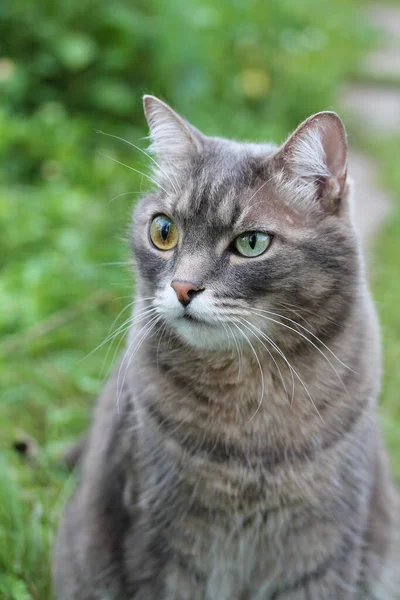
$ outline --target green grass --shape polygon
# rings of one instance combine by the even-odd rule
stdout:
[[[15,149],[15,162],[8,161],[2,180],[10,180],[0,187],[0,252],[2,273],[0,283],[1,327],[0,352],[0,481],[0,598],[10,600],[47,600],[50,596],[49,557],[53,534],[61,507],[72,488],[72,481],[59,462],[61,453],[89,423],[92,400],[100,388],[113,354],[101,370],[107,349],[89,354],[105,338],[114,319],[132,295],[132,278],[127,268],[109,263],[125,261],[129,255],[124,240],[129,222],[132,196],[123,196],[111,202],[112,198],[124,192],[141,189],[141,178],[99,155],[97,149],[111,156],[119,151],[81,124],[64,118],[56,106],[50,106],[46,113],[29,119],[0,117],[0,140],[2,130],[14,139],[7,146],[8,160]],[[27,153],[40,165],[34,181],[18,183]],[[19,456],[12,449],[13,442],[28,439],[38,451],[29,461]],[[121,150],[117,157],[125,162],[132,159]],[[139,136],[136,131],[130,135],[135,139]],[[57,131],[51,126],[57,120]]]
[[[400,158],[400,137],[389,140],[366,141],[366,146],[379,163],[382,183],[389,191],[392,202],[392,212],[384,229],[379,233],[375,245],[375,259],[373,271],[373,290],[381,324],[384,358],[383,385],[380,406],[382,424],[386,439],[390,449],[397,479],[400,483],[400,438],[399,434],[400,418],[400,314],[399,306],[400,294],[400,279],[399,275],[400,255],[400,172],[398,166]]]

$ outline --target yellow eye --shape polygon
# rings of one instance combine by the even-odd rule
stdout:
[[[160,250],[168,250],[172,249],[177,245],[179,237],[178,230],[174,223],[165,215],[158,215],[152,221],[150,229],[150,237],[153,244]]]

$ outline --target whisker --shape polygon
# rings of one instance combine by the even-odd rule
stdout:
[[[127,372],[136,353],[144,341],[149,335],[156,325],[161,319],[160,315],[155,315],[141,328],[139,332],[135,334],[126,351],[120,365],[117,377],[117,398],[118,414],[119,412],[120,401],[125,382]],[[123,367],[123,365],[130,352],[131,352],[129,359],[124,370],[122,382],[120,383],[121,372]],[[140,339],[132,349],[132,347],[136,339],[141,335]]]
[[[240,328],[236,323],[236,319],[231,321],[247,341],[255,357],[260,371],[262,388],[261,391],[260,400],[255,412],[254,413],[247,422],[248,423],[254,418],[261,406],[263,400],[265,387],[264,377],[260,361],[256,352],[251,342],[248,337]]]
[[[332,350],[316,335],[311,331],[296,321],[294,320],[274,312],[261,309],[260,307],[255,310],[259,310],[263,312],[269,313],[287,321],[289,321],[298,327],[299,327],[311,335],[323,346],[328,350],[337,361],[341,363],[341,365],[350,371],[356,372],[353,369],[340,360]],[[311,327],[310,323],[297,311],[289,308],[288,310],[292,312],[306,323]],[[276,302],[284,308],[287,306],[282,302]],[[307,311],[313,314],[318,316],[318,314],[311,311]],[[329,319],[329,320],[335,325],[340,325]]]
[[[126,192],[118,194],[112,198],[110,199],[110,203],[117,199],[118,198],[127,195],[136,195],[144,193],[141,191],[132,191],[130,192]]]
[[[310,400],[314,408],[322,422],[324,422],[320,413],[317,408],[313,399],[310,394],[308,389],[305,385],[303,381],[297,372],[290,364],[284,356],[280,351],[281,354],[284,359],[299,381]],[[294,394],[294,385],[293,387],[293,394],[291,403],[292,405]],[[269,338],[268,338],[271,343],[273,343],[271,339]],[[265,334],[263,334],[264,338]]]
[[[308,333],[318,341],[327,350],[342,366],[351,371],[354,373],[356,372],[350,367],[341,361],[337,356],[321,339],[308,329],[299,323],[287,317],[285,317],[276,313],[272,313],[271,311],[267,311],[279,317],[289,321],[293,324],[299,327]],[[261,309],[256,309],[259,310]]]
[[[101,266],[132,266],[132,260],[128,260],[130,261],[122,261],[110,262],[98,263],[100,267]]]
[[[303,320],[307,323],[309,324],[305,317],[299,312],[300,308],[302,312],[305,312],[311,315],[319,317],[320,315],[316,311],[312,311],[309,309],[304,308],[297,305],[286,302],[279,301],[273,300],[278,304],[279,304],[283,307],[292,312],[297,315]],[[339,323],[328,317],[324,316],[324,318],[333,324],[338,326],[339,328],[340,324]],[[293,308],[298,309],[297,311],[293,310]]]
[[[104,365],[106,362],[110,351],[116,338],[120,335],[121,336],[119,340],[116,348],[114,351],[113,358],[110,365],[107,376],[109,372],[112,365],[114,364],[115,358],[122,343],[124,339],[126,334],[134,324],[138,323],[154,312],[153,310],[148,310],[153,307],[148,307],[142,309],[137,313],[128,318],[122,326],[123,330],[119,327],[110,338],[111,343],[107,351],[106,356],[104,360],[102,369],[104,369]],[[132,305],[131,302],[125,309]],[[137,303],[135,299],[133,303]],[[113,324],[114,326],[115,320]]]
[[[169,195],[166,189],[158,182],[154,179],[148,175],[120,161],[101,152],[98,152],[100,155],[108,159],[137,173],[145,177],[150,181],[157,187],[158,187],[164,191],[168,198],[170,196]]]
[[[247,202],[247,209],[249,209],[253,206],[257,204],[251,205],[251,202],[260,191],[276,176],[274,175],[272,175],[269,179],[262,183],[262,184],[250,198]]]
[[[320,348],[306,336],[300,332],[296,329],[285,324],[280,321],[271,318],[257,312],[252,313],[262,318],[278,324],[292,331],[297,334],[304,339],[320,353],[325,359],[331,367],[341,383],[345,392],[348,393],[347,389],[335,367],[326,355]],[[326,347],[341,364],[345,367],[351,369],[339,360],[334,353],[326,346]],[[272,313],[271,311],[266,311],[259,309],[255,309],[255,310],[272,314],[274,314],[282,318],[286,317],[282,317],[276,313]],[[289,319],[292,322],[296,325],[300,325]],[[324,346],[324,344],[319,340]]]
[[[160,345],[166,329],[167,328],[167,324],[168,323],[164,322],[160,330],[160,336],[158,342],[156,354],[156,359],[157,369],[159,366],[159,357]]]
[[[109,341],[115,337],[128,325],[130,326],[139,321],[144,317],[156,311],[156,307],[147,307],[132,315],[126,319],[124,323],[117,328],[112,334],[105,339],[102,345],[108,341]]]
[[[238,357],[238,373],[237,382],[238,384],[241,380],[242,370],[241,360],[243,360],[242,352],[240,346],[236,337],[235,334],[230,327],[229,323],[227,321],[226,325],[228,328],[231,334],[234,341]]]
[[[102,347],[108,342],[120,334],[125,327],[128,327],[134,323],[136,319],[140,320],[142,317],[147,316],[147,310],[150,313],[156,311],[157,309],[153,307],[148,307],[139,312],[138,314],[130,317],[120,326],[113,332],[106,337],[100,344],[86,355],[82,360],[86,360],[88,358]],[[128,306],[124,310],[130,307]]]
[[[115,325],[122,314],[131,307],[135,303],[135,299],[129,303],[119,312],[117,316],[114,320],[109,329],[108,332],[106,339],[107,340],[111,333]],[[109,351],[112,345],[111,343],[111,345],[108,349],[102,365],[101,373],[103,373],[104,367],[108,357]],[[97,346],[96,350],[99,348]],[[115,352],[114,354],[114,359],[115,357]],[[127,321],[125,321],[126,325]]]
[[[251,204],[251,202],[258,193],[271,181],[276,177],[276,174],[273,174],[269,179],[262,183],[262,184],[250,198],[247,202],[247,206],[245,210],[242,215],[242,217],[252,208],[258,204],[263,202],[264,201],[259,201],[253,204]]]
[[[225,354],[230,351],[231,347],[231,341],[228,335],[227,334],[228,342],[228,347],[227,352],[225,352],[224,357],[225,355]],[[224,322],[221,319],[220,323],[222,326],[225,332],[226,334],[227,332],[227,330]]]
[[[254,325],[249,322],[250,325],[258,330],[259,334],[269,343],[282,358],[288,366],[291,377],[292,383],[292,391],[290,403],[292,407],[293,404],[295,387],[294,380],[293,372],[294,370],[284,353],[272,339],[258,328]]]
[[[140,319],[133,321],[129,319],[126,323],[126,325],[123,330],[117,331],[110,339],[111,343],[107,351],[105,359],[103,361],[103,369],[104,365],[107,361],[108,356],[111,349],[114,343],[118,336],[121,336],[114,351],[113,358],[110,365],[109,370],[113,364],[116,355],[127,333],[131,330],[132,325],[140,322],[146,319],[150,315],[146,314],[147,315],[141,315]]]
[[[96,134],[97,133],[110,137],[114,138],[127,144],[139,151],[151,160],[170,182],[176,194],[179,195],[179,190],[177,190],[174,184],[168,175],[161,167],[157,160],[147,152],[138,146],[127,140],[121,137],[111,134],[106,133],[100,130],[96,130]]]
[[[270,351],[265,345],[250,328],[245,325],[244,324],[244,322],[248,323],[254,330],[259,332],[262,333],[261,330],[254,325],[249,321],[246,319],[240,319],[241,322],[253,335],[255,335],[258,340],[266,350],[273,361],[277,369],[281,379],[284,390],[288,397],[288,393],[280,368],[275,359]]]

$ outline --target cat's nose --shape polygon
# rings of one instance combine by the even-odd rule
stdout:
[[[180,303],[184,306],[187,306],[193,298],[193,297],[205,289],[195,283],[187,281],[174,280],[171,282],[171,286],[174,290]]]

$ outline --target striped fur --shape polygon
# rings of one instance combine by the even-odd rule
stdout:
[[[132,237],[137,276],[137,300],[125,353],[99,399],[81,462],[80,482],[64,513],[53,558],[55,589],[58,600],[393,600],[400,598],[398,501],[375,413],[380,386],[380,343],[375,314],[365,280],[359,246],[351,220],[349,185],[346,181],[346,138],[338,116],[322,112],[303,123],[281,148],[206,138],[159,100],[147,97],[145,107],[157,156],[160,191],[146,195],[135,208]],[[162,252],[153,247],[147,233],[153,216],[161,213],[173,218],[181,235],[176,249]],[[267,231],[274,236],[268,252],[252,260],[236,255],[231,243],[238,234],[254,230]],[[169,285],[173,279],[196,282],[203,290],[184,309]]]

